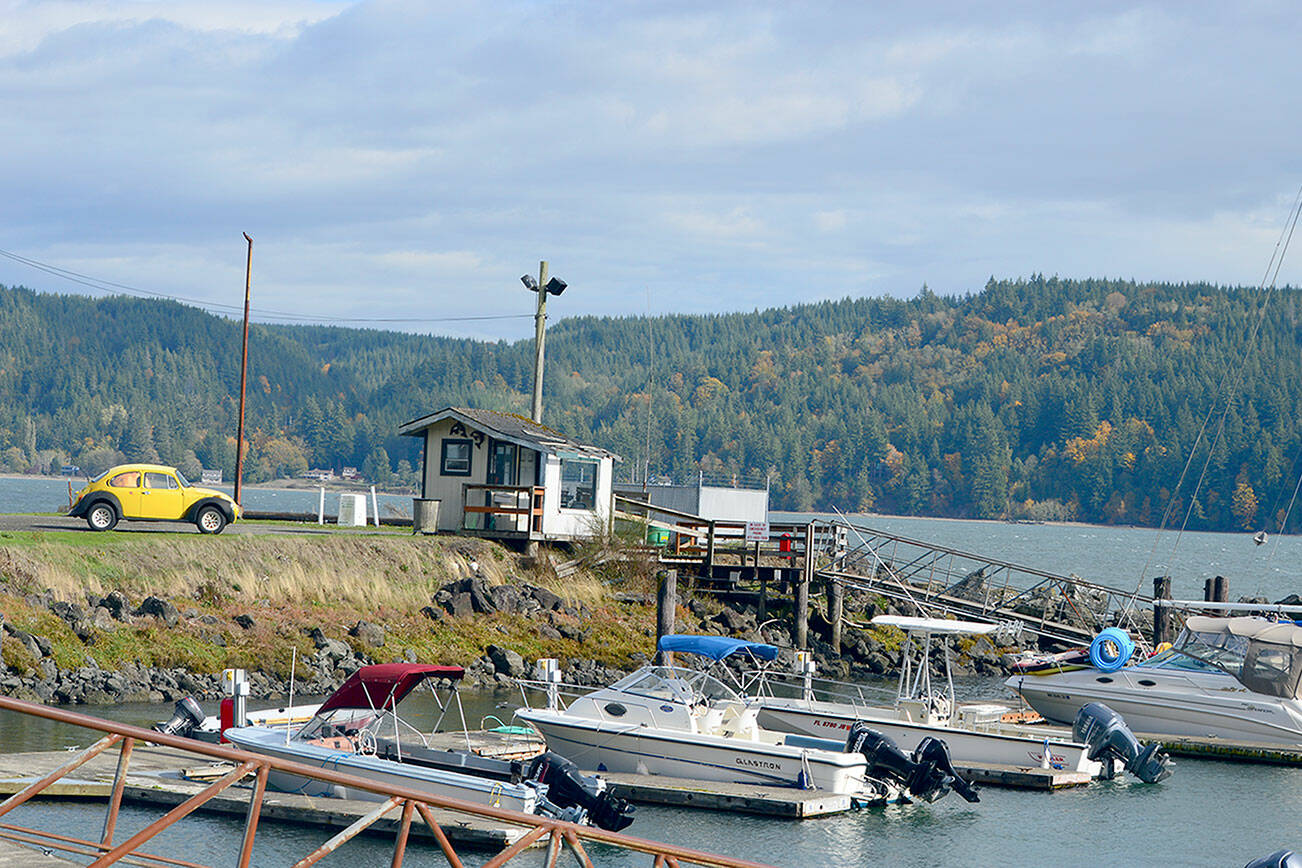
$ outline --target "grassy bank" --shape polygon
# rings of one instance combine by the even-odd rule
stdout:
[[[542,656],[592,659],[607,665],[628,667],[633,653],[651,653],[655,614],[648,605],[616,602],[615,593],[639,595],[651,591],[650,571],[624,568],[604,575],[586,571],[559,581],[545,565],[525,565],[517,555],[489,541],[457,537],[250,534],[211,537],[195,534],[91,533],[79,532],[0,532],[0,610],[8,624],[49,640],[59,669],[81,667],[89,657],[102,669],[115,670],[130,662],[149,667],[181,667],[209,674],[234,665],[287,676],[292,646],[304,657],[315,649],[306,631],[316,628],[363,651],[348,629],[362,619],[385,627],[385,645],[363,649],[376,662],[399,660],[410,654],[425,662],[470,663],[492,643],[516,650],[527,660]],[[423,612],[441,586],[477,573],[489,584],[527,583],[550,589],[581,614],[556,614],[575,628],[559,639],[536,617],[496,613],[455,618]],[[115,590],[123,592],[134,607],[150,594],[171,602],[181,614],[174,628],[145,615],[114,622],[100,616],[86,641],[48,607],[49,597],[82,606]],[[4,642],[4,663],[19,674],[35,665],[18,642]],[[247,630],[234,620],[243,614],[253,619]]]

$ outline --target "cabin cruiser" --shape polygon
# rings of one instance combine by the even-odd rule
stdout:
[[[671,665],[647,665],[606,688],[587,693],[563,706],[559,694],[559,672],[552,661],[541,661],[545,681],[537,686],[547,691],[547,706],[520,708],[515,716],[537,728],[550,748],[586,769],[809,789],[850,796],[853,804],[864,805],[919,799],[932,802],[952,789],[970,801],[978,801],[976,789],[957,775],[941,740],[925,740],[908,756],[888,738],[865,727],[829,739],[769,731],[758,724],[755,710],[734,689],[709,672]],[[779,653],[775,646],[715,636],[669,635],[660,639],[661,652],[694,654],[719,664],[736,653],[771,662]]]
[[[581,775],[574,764],[549,751],[526,762],[483,757],[469,751],[432,750],[425,734],[398,715],[397,705],[422,682],[442,680],[453,684],[448,693],[461,709],[455,685],[464,675],[463,667],[396,663],[362,667],[322,704],[310,721],[294,731],[284,727],[252,726],[227,728],[222,735],[235,746],[256,753],[356,776],[367,780],[419,790],[435,795],[578,822],[586,821],[615,832],[631,824],[633,808],[610,791],[601,778]],[[372,800],[382,798],[368,791],[272,770],[268,782],[275,789],[309,795]],[[449,704],[439,701],[446,715]]]
[[[1302,628],[1290,621],[1273,622],[1262,618],[1190,616],[1172,647],[1142,661],[1108,671],[1096,667],[1062,672],[1053,669],[1011,677],[1005,682],[1043,716],[1054,721],[1070,720],[1084,703],[1101,702],[1118,711],[1136,731],[1166,735],[1212,737],[1255,743],[1302,744],[1302,703],[1299,699],[1299,681],[1302,676]]]
[[[950,658],[950,640],[961,635],[990,635],[999,629],[998,625],[955,620],[884,615],[872,619],[874,625],[895,627],[906,632],[901,671],[893,704],[887,707],[854,685],[821,680],[815,691],[812,661],[804,654],[798,656],[797,684],[791,685],[780,675],[761,668],[756,675],[750,703],[757,709],[759,724],[770,729],[814,735],[845,734],[859,720],[893,739],[904,749],[911,749],[926,737],[944,740],[956,764],[983,764],[1051,768],[1085,773],[1093,777],[1113,777],[1114,763],[1126,765],[1128,759],[1138,778],[1151,783],[1170,775],[1169,764],[1156,748],[1137,747],[1121,754],[1077,737],[1071,731],[1018,724],[1014,708],[996,703],[956,703]],[[1089,712],[1102,718],[1089,730],[1125,740],[1116,729],[1126,727],[1106,710]],[[944,683],[933,685],[933,649],[942,649]]]

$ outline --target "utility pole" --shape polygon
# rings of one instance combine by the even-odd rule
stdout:
[[[548,262],[540,261],[535,320],[535,345],[536,355],[535,360],[531,418],[535,423],[542,423],[542,388],[544,364],[544,351],[547,293],[544,288],[547,284],[548,276]]]
[[[557,278],[548,278],[548,263],[541,260],[538,280],[527,274],[521,277],[521,282],[530,290],[538,294],[535,318],[535,362],[531,417],[534,422],[541,423],[542,413],[542,392],[546,311],[546,294],[560,295],[567,287],[566,281]]]
[[[252,239],[246,231],[243,235],[248,245],[246,268],[246,282],[244,308],[243,333],[240,390],[239,413],[237,431],[237,452],[234,488],[234,501],[241,506],[242,464],[244,449],[244,427],[249,325],[251,276]]]

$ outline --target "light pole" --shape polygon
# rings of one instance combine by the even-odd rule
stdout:
[[[244,451],[244,424],[248,345],[252,247],[253,241],[246,231],[243,235],[247,242],[246,283],[244,311],[239,410],[237,433],[237,445],[236,468],[234,486],[234,499],[237,505],[241,507],[242,467]]]
[[[555,277],[548,279],[548,262],[540,261],[539,277],[535,280],[530,274],[522,275],[521,282],[529,289],[537,293],[537,301],[535,319],[535,362],[531,417],[534,422],[542,423],[542,395],[546,310],[546,296],[550,294],[559,296],[567,287],[567,282]]]

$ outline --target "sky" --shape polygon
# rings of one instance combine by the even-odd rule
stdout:
[[[473,2],[211,0],[0,0],[0,283],[54,292],[164,294],[227,312],[242,305],[249,232],[255,322],[315,321],[497,340],[531,337],[534,297],[518,280],[545,259],[570,288],[548,302],[549,323],[571,315],[628,316],[746,311],[842,297],[972,293],[992,278],[1047,275],[1259,285],[1302,181],[1302,97],[1295,57],[1302,26],[1290,2],[1051,3]],[[1302,282],[1295,260],[1285,262],[1279,282]]]

